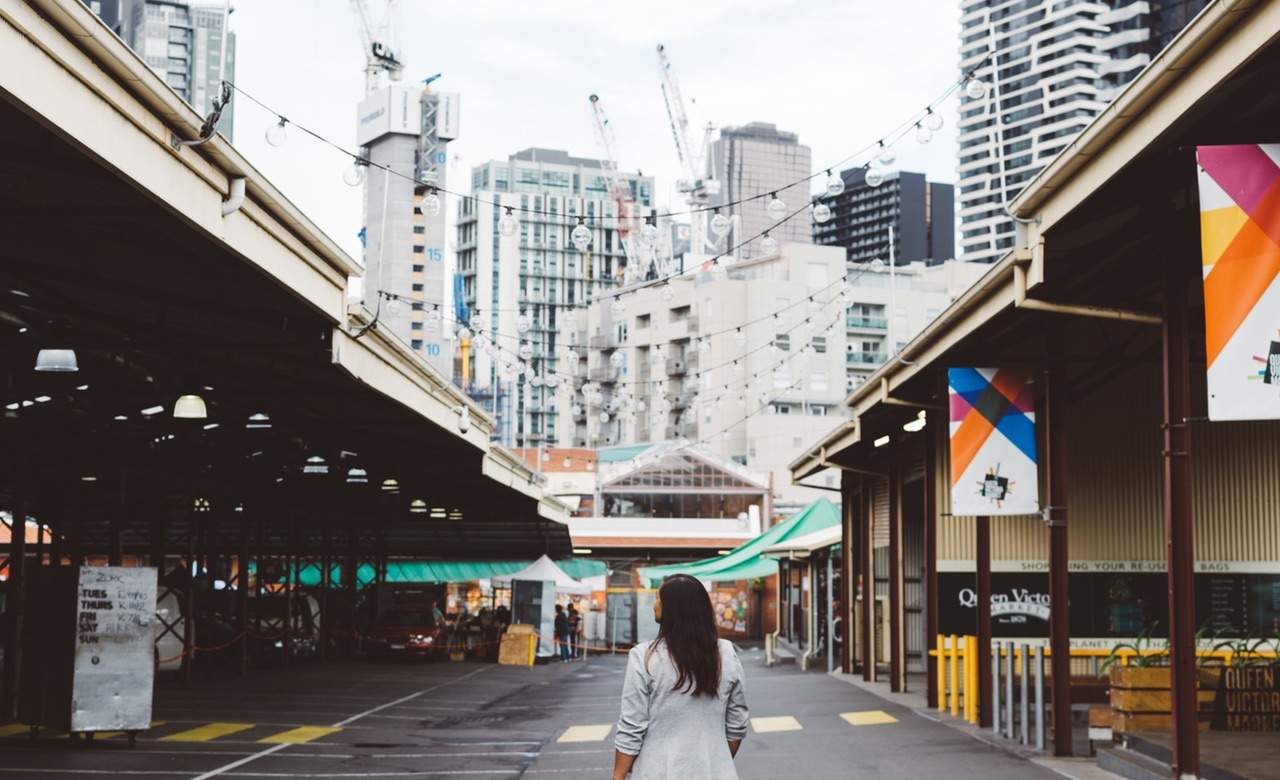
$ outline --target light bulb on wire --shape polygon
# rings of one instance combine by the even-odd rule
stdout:
[[[442,207],[441,199],[436,189],[432,188],[428,194],[424,199],[422,208],[425,214],[433,217],[439,215]]]
[[[936,132],[941,130],[944,124],[943,117],[929,108],[923,122],[924,126],[930,130]]]
[[[578,223],[571,232],[570,238],[575,248],[580,252],[585,252],[591,244],[592,240],[591,230],[584,224],[583,218],[579,217]]]
[[[933,139],[933,132],[922,123],[917,123],[914,133],[916,141],[921,144],[927,144]]]
[[[719,212],[718,207],[710,221],[710,227],[713,233],[721,237],[725,235],[729,230],[731,226],[731,222],[729,218]]]
[[[367,171],[367,163],[363,160],[356,158],[350,167],[344,170],[342,178],[345,184],[352,187],[359,186],[364,183]]]
[[[643,243],[648,246],[652,246],[656,244],[659,234],[657,226],[651,220],[646,220],[639,232],[640,238]]]
[[[845,184],[842,177],[838,175],[833,176],[830,170],[827,171],[828,178],[826,184],[826,191],[828,196],[835,197],[841,195],[845,190]]]
[[[499,228],[501,235],[509,237],[515,235],[519,228],[519,221],[514,215],[512,207],[506,207],[505,212],[499,221]]]
[[[387,293],[387,303],[386,307],[388,314],[395,315],[399,313],[403,308],[401,303],[398,298],[393,294]]]
[[[812,215],[814,221],[820,224],[825,223],[831,219],[831,209],[824,203],[818,202],[814,204]]]
[[[625,313],[625,305],[620,297],[615,297],[610,305],[610,313],[615,317],[622,317]]]
[[[869,168],[865,174],[865,182],[868,187],[879,187],[885,181],[885,175],[882,170],[875,168]]]
[[[981,99],[987,95],[988,88],[985,82],[975,77],[971,77],[966,81],[965,88],[965,92],[968,97],[975,100]]]
[[[276,124],[269,126],[265,133],[265,139],[270,146],[277,147],[283,146],[287,139],[287,120],[283,117],[279,117]]]
[[[777,193],[771,193],[770,198],[766,206],[766,214],[773,220],[778,221],[785,217],[787,212],[787,207],[785,202],[778,198]]]
[[[521,312],[517,319],[517,325],[516,325],[518,333],[523,334],[529,331],[531,327],[531,318],[527,313]]]
[[[887,166],[892,165],[896,159],[896,153],[892,146],[886,145],[883,141],[879,141],[879,151],[877,157],[878,162],[882,165]]]
[[[778,244],[777,240],[771,237],[767,231],[765,231],[761,240],[760,247],[762,255],[772,255],[778,253]]]
[[[519,354],[521,359],[527,361],[531,359],[533,355],[533,350],[531,344],[525,343],[519,347]]]

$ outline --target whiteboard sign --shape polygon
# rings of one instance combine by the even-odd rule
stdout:
[[[112,567],[86,566],[80,568],[76,592],[76,624],[71,731],[140,730],[150,728],[155,664],[153,627],[157,598],[157,571],[150,567]]]

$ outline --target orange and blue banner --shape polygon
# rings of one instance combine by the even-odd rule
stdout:
[[[1245,144],[1197,147],[1206,338],[1206,354],[1209,418],[1215,420],[1280,419],[1280,144]]]
[[[1025,368],[950,368],[948,372],[950,420],[951,514],[962,516],[1035,514],[1039,512],[1033,373]]]

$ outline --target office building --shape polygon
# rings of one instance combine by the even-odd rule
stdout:
[[[555,391],[540,380],[563,373],[557,353],[557,339],[564,314],[589,304],[600,292],[614,288],[625,278],[627,260],[617,219],[618,203],[612,198],[600,160],[572,156],[561,150],[528,148],[505,159],[487,162],[472,168],[472,198],[461,199],[457,219],[457,297],[469,320],[477,325],[476,339],[464,344],[457,379],[464,389],[498,420],[497,438],[508,446],[533,447],[557,440],[562,428],[552,399]],[[654,180],[638,173],[619,172],[631,190],[633,216],[652,213]],[[586,251],[575,249],[570,234],[582,219],[593,237]],[[519,226],[504,232],[501,221],[508,208]],[[528,365],[532,373],[516,374],[517,365]]]
[[[717,249],[693,250],[695,254],[715,254],[748,239],[753,239],[740,249],[739,256],[744,259],[760,255],[758,236],[768,229],[772,238],[780,242],[807,242],[811,240],[811,219],[809,211],[801,208],[810,201],[810,182],[795,183],[812,172],[812,156],[810,147],[800,144],[797,133],[781,131],[772,123],[752,122],[742,126],[722,128],[711,148],[710,171],[719,182],[719,194],[711,196],[711,205],[731,203],[747,198],[775,193],[787,206],[787,212],[800,211],[780,225],[765,210],[771,198],[761,197],[725,210],[725,216],[737,217],[736,229]],[[709,240],[715,234],[708,231]]]
[[[985,264],[949,260],[942,263],[928,264],[918,261],[892,268],[881,261],[850,265],[846,288],[849,304],[846,320],[846,381],[849,392],[860,385],[894,352],[904,346],[990,268]]]
[[[447,145],[458,137],[460,100],[457,93],[441,93],[423,85],[393,82],[372,92],[358,105],[357,142],[372,165],[366,168],[363,238],[365,275],[363,285],[364,306],[377,317],[378,326],[395,334],[447,378],[453,375],[455,345],[454,311],[446,307],[445,247],[447,213],[443,195],[431,188],[447,189]]]
[[[845,306],[840,296],[846,267],[844,252],[836,247],[783,243],[778,253],[739,262],[727,269],[686,275],[658,285],[639,287],[610,300],[594,302],[572,327],[561,327],[561,375],[573,376],[573,391],[563,382],[554,396],[561,420],[556,439],[560,447],[598,447],[679,440],[693,442],[717,458],[734,461],[756,473],[772,474],[774,493],[784,500],[810,498],[818,493],[791,485],[786,465],[805,443],[835,425],[826,415],[836,413],[845,394]]]
[[[204,2],[185,0],[86,0],[86,4],[109,26],[196,111],[205,116],[212,112],[214,101],[221,97],[221,81],[235,81],[235,34],[228,29],[227,6],[214,0]],[[224,137],[232,138],[233,102],[223,109],[217,129]]]
[[[865,182],[865,168],[857,167],[839,173],[846,187],[841,194],[822,201],[831,209],[831,218],[824,223],[813,223],[813,241],[818,244],[844,247],[849,263],[864,263],[879,259],[887,263],[890,257],[890,237],[893,242],[892,256],[899,265],[919,262],[938,264],[955,257],[954,185],[927,181],[925,174],[909,172],[890,172],[878,186],[872,187]]]
[[[981,97],[962,93],[959,124],[959,209],[962,259],[992,263],[1015,245],[1015,222],[1005,213],[1005,206],[1153,57],[1208,0],[1113,0],[1109,2],[1059,2],[1055,0],[961,0],[961,69],[965,74],[973,70],[989,88]],[[994,116],[999,102],[999,122]]]

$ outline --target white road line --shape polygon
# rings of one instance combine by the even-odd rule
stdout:
[[[258,772],[235,772],[225,775],[229,777],[290,778],[404,778],[438,776],[482,775],[491,776],[520,776],[524,770],[516,769],[480,769],[476,770],[434,770],[332,773],[280,773]]]
[[[387,703],[378,706],[357,714],[331,725],[335,727],[344,727],[351,723],[383,710],[414,699],[438,689],[461,681],[488,670],[493,667],[484,666],[460,676]]]
[[[95,775],[108,775],[118,777],[122,775],[131,776],[168,776],[185,777],[190,771],[154,770],[122,770],[54,768],[38,768],[8,767],[0,767],[0,774],[7,774],[16,773],[27,776],[35,774],[72,774]]]
[[[259,752],[230,763],[218,768],[197,776],[191,780],[206,780],[213,777],[226,774],[229,770],[234,769],[249,763],[259,758],[283,749],[289,745],[289,743],[279,743]]]

